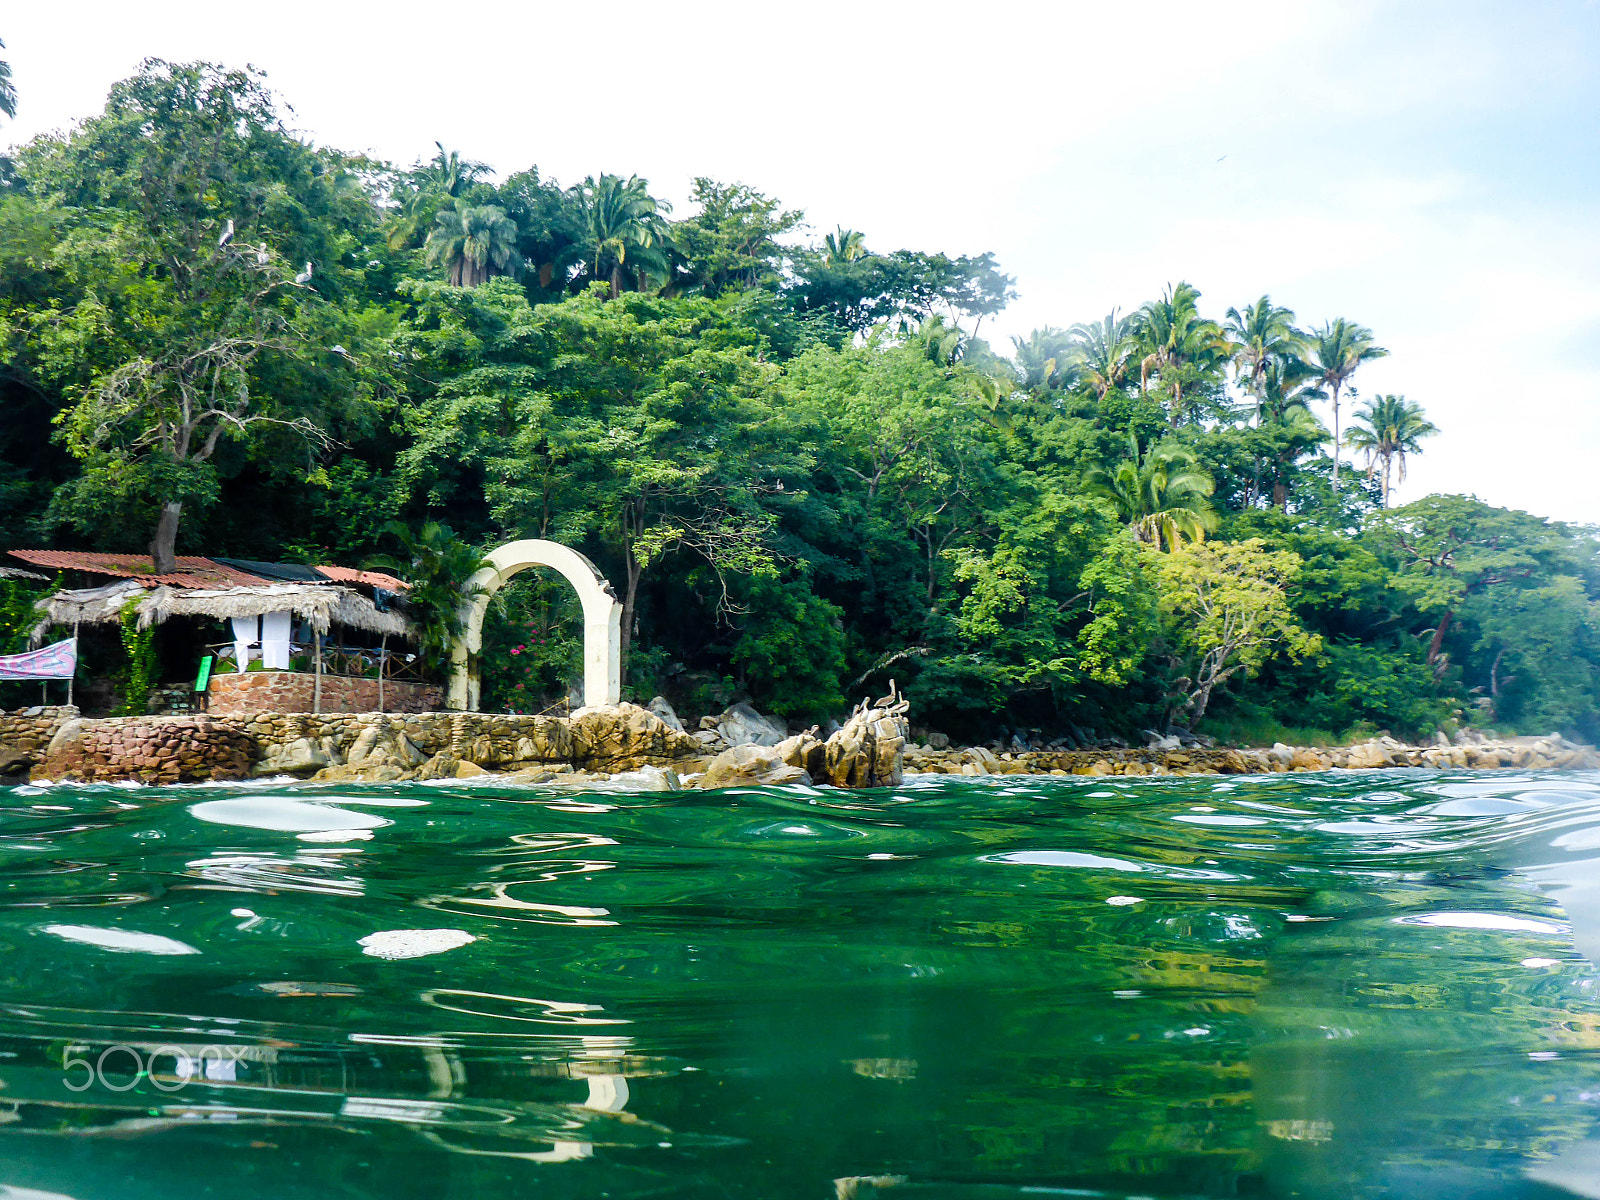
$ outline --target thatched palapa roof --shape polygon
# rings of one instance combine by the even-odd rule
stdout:
[[[253,616],[287,610],[310,623],[318,633],[326,633],[332,623],[373,633],[412,637],[415,631],[411,622],[396,612],[378,610],[373,601],[354,589],[336,586],[280,584],[203,591],[158,587],[140,605],[140,627],[145,628],[173,616],[206,616],[222,619]]]
[[[162,586],[150,589],[135,580],[124,580],[100,588],[58,592],[37,604],[45,618],[33,633],[37,640],[50,625],[119,622],[124,606],[135,603],[141,629],[177,616],[201,616],[223,619],[253,616],[287,610],[309,623],[316,632],[325,634],[333,623],[371,633],[415,640],[415,624],[397,612],[379,610],[371,599],[355,589],[335,585],[277,584],[201,590]]]

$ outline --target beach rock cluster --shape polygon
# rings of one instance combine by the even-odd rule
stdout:
[[[1447,769],[1557,769],[1600,768],[1600,752],[1553,734],[1546,737],[1526,737],[1496,740],[1467,736],[1455,743],[1441,737],[1431,745],[1409,745],[1385,736],[1342,748],[1292,747],[1279,743],[1268,749],[1237,749],[1193,746],[1174,748],[1158,745],[1140,749],[1104,749],[1084,751],[1033,751],[997,753],[985,747],[939,750],[924,742],[907,748],[904,762],[909,773],[978,775],[1033,774],[1104,776],[1130,775],[1253,774],[1404,767]]]
[[[256,748],[254,741],[239,729],[202,715],[159,718],[137,717],[99,720],[73,719],[62,725],[46,748],[36,772],[50,779],[90,782],[130,779],[152,784],[243,779],[249,776]]]
[[[289,774],[321,781],[376,782],[468,778],[492,773],[517,782],[591,784],[647,791],[802,783],[849,788],[896,787],[906,774],[1138,776],[1265,773],[1404,767],[1451,769],[1600,769],[1600,752],[1556,735],[1492,740],[1470,732],[1416,746],[1381,736],[1343,748],[1290,747],[1242,750],[1157,739],[1143,748],[1027,749],[954,748],[943,737],[910,744],[905,701],[894,694],[858,707],[846,722],[826,736],[816,727],[791,734],[782,722],[738,704],[690,734],[665,700],[581,709],[567,717],[470,713],[262,713],[83,720],[66,705],[0,712],[0,776],[88,780],[131,779],[157,783]]]
[[[823,740],[815,727],[771,744],[752,741],[733,746],[714,757],[694,783],[699,788],[716,788],[746,784],[823,783],[845,788],[886,787],[902,783],[904,750],[908,734],[905,716],[907,703],[892,695],[887,699],[859,706],[844,725]]]

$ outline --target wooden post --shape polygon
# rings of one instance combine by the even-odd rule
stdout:
[[[380,645],[379,670],[377,688],[377,698],[378,710],[381,714],[384,710],[384,674],[386,666],[386,642],[387,636],[385,632],[381,638]]]
[[[67,704],[70,708],[73,704],[76,662],[76,657],[78,649],[77,642],[79,634],[79,621],[75,620],[73,628],[74,648],[74,675],[68,677]]]
[[[314,673],[313,710],[314,714],[320,714],[322,679],[322,636],[313,629],[314,645]]]

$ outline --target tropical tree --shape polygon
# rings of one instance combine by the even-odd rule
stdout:
[[[697,177],[690,198],[700,209],[694,216],[673,225],[670,239],[684,258],[690,283],[700,294],[714,298],[728,291],[740,291],[778,281],[785,251],[778,241],[802,222],[803,212],[782,209],[779,201],[742,184],[724,185],[705,177]]]
[[[466,189],[490,173],[486,164],[462,158],[457,151],[448,151],[436,140],[437,156],[425,163],[418,163],[393,191],[391,199],[399,202],[399,210],[389,227],[385,242],[392,251],[411,247],[419,232],[427,227],[442,205],[461,196]]]
[[[1495,508],[1471,496],[1430,495],[1400,508],[1374,513],[1367,519],[1366,539],[1395,569],[1394,583],[1425,613],[1439,615],[1436,624],[1428,631],[1427,663],[1441,676],[1449,660],[1443,645],[1456,615],[1475,599],[1510,589],[1529,589],[1560,575],[1578,575],[1583,568],[1567,528],[1520,511]]]
[[[1013,336],[1014,360],[1017,374],[1023,386],[1030,389],[1051,389],[1069,385],[1076,380],[1081,370],[1080,354],[1070,332],[1051,326],[1031,331],[1027,339]]]
[[[1438,432],[1437,427],[1427,420],[1419,403],[1407,401],[1403,396],[1380,395],[1359,409],[1354,421],[1344,440],[1346,446],[1366,455],[1368,479],[1381,471],[1382,507],[1389,508],[1391,469],[1398,465],[1398,482],[1404,483],[1406,477],[1407,453],[1421,453],[1420,440]]]
[[[1241,542],[1191,546],[1165,556],[1161,563],[1161,610],[1171,623],[1173,639],[1185,670],[1168,722],[1181,715],[1191,728],[1203,718],[1215,688],[1237,672],[1253,674],[1279,649],[1298,659],[1321,650],[1321,639],[1296,623],[1287,590],[1300,574],[1303,560],[1291,551],[1269,550],[1261,539],[1253,538]]]
[[[8,117],[14,118],[16,113],[16,94],[11,75],[11,69],[8,62],[0,59],[0,113],[4,113]],[[0,39],[0,49],[4,49],[4,42]]]
[[[1190,450],[1172,441],[1153,446],[1141,454],[1136,437],[1129,433],[1129,457],[1110,470],[1096,466],[1087,473],[1089,488],[1113,502],[1120,519],[1127,523],[1139,540],[1170,551],[1178,549],[1184,538],[1199,542],[1216,527],[1218,518],[1209,500],[1215,485]]]
[[[636,283],[638,290],[644,291],[651,277],[665,282],[672,272],[668,252],[672,240],[664,214],[671,212],[671,206],[648,195],[648,181],[634,175],[625,181],[616,175],[604,174],[597,179],[587,178],[581,188],[593,258],[594,279],[609,277],[610,298],[617,299],[628,280]]]
[[[557,294],[564,291],[576,266],[582,265],[587,256],[587,222],[578,188],[563,188],[555,179],[542,177],[536,166],[508,177],[496,191],[496,201],[516,224],[519,231],[518,250],[524,260],[524,271],[534,274],[529,286]]]
[[[823,260],[825,264],[831,266],[855,261],[867,253],[864,241],[864,233],[838,226],[834,232],[825,235],[823,241]]]
[[[1272,505],[1286,512],[1295,463],[1328,440],[1327,430],[1309,409],[1309,401],[1322,398],[1315,371],[1296,356],[1270,357],[1260,375],[1257,406],[1257,425],[1254,437],[1257,475],[1253,491],[1260,491],[1259,471],[1263,465],[1269,466],[1272,489]]]
[[[330,245],[356,246],[376,215],[364,198],[347,205],[339,159],[318,154],[285,131],[260,75],[201,64],[176,65],[153,59],[112,89],[105,112],[64,135],[37,139],[18,158],[32,189],[63,208],[105,213],[93,236],[65,240],[60,252],[83,286],[76,303],[41,315],[37,342],[43,369],[59,383],[68,401],[56,417],[60,439],[85,466],[81,475],[56,493],[52,508],[89,531],[100,528],[109,509],[155,518],[151,552],[158,572],[170,571],[185,505],[213,501],[218,483],[217,453],[230,440],[247,446],[256,434],[286,429],[326,443],[316,400],[350,393],[349,369],[342,357],[330,368],[324,340],[334,327],[323,298],[337,296],[344,283],[337,267],[291,279],[286,262],[327,259]]]
[[[1233,308],[1227,310],[1224,329],[1232,341],[1232,351],[1235,368],[1248,393],[1256,400],[1258,421],[1262,403],[1262,381],[1272,360],[1297,356],[1304,345],[1304,335],[1293,327],[1294,312],[1286,307],[1274,305],[1265,293],[1253,304],[1241,310]]]
[[[470,586],[471,576],[489,564],[483,554],[453,532],[449,525],[428,520],[416,531],[398,520],[385,523],[384,532],[400,543],[402,550],[398,555],[381,555],[368,560],[369,567],[394,572],[410,585],[405,597],[406,606],[420,632],[420,657],[428,670],[437,670],[450,660],[452,646],[465,632],[465,602],[484,590]]]
[[[1097,399],[1103,401],[1111,390],[1125,381],[1137,350],[1137,336],[1140,326],[1140,318],[1136,313],[1119,319],[1115,309],[1099,322],[1079,323],[1069,327],[1069,336],[1082,362],[1084,377],[1094,389]]]
[[[1341,317],[1314,331],[1309,338],[1309,360],[1318,373],[1320,384],[1327,389],[1332,403],[1334,443],[1332,484],[1335,491],[1339,488],[1340,392],[1347,387],[1356,370],[1364,363],[1387,355],[1387,350],[1375,344],[1371,330]]]
[[[1151,375],[1157,378],[1162,390],[1169,394],[1169,419],[1174,426],[1191,413],[1192,403],[1186,404],[1184,390],[1186,384],[1196,383],[1204,370],[1228,354],[1229,346],[1222,329],[1216,322],[1200,317],[1198,310],[1199,291],[1186,281],[1168,288],[1161,298],[1142,306],[1136,339],[1141,353],[1141,391],[1148,391]]]
[[[524,261],[517,249],[519,232],[514,221],[498,206],[482,205],[462,208],[452,207],[441,210],[426,245],[427,261],[432,265],[446,265],[450,284],[459,287],[476,287],[497,274],[519,276]]]

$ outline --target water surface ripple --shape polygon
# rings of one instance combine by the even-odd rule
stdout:
[[[0,788],[0,1200],[184,1197],[797,1197],[1237,1196],[1335,1198],[1600,1196],[1600,775],[1395,771],[1263,777],[917,779],[891,793],[767,787],[649,795],[469,784]]]

